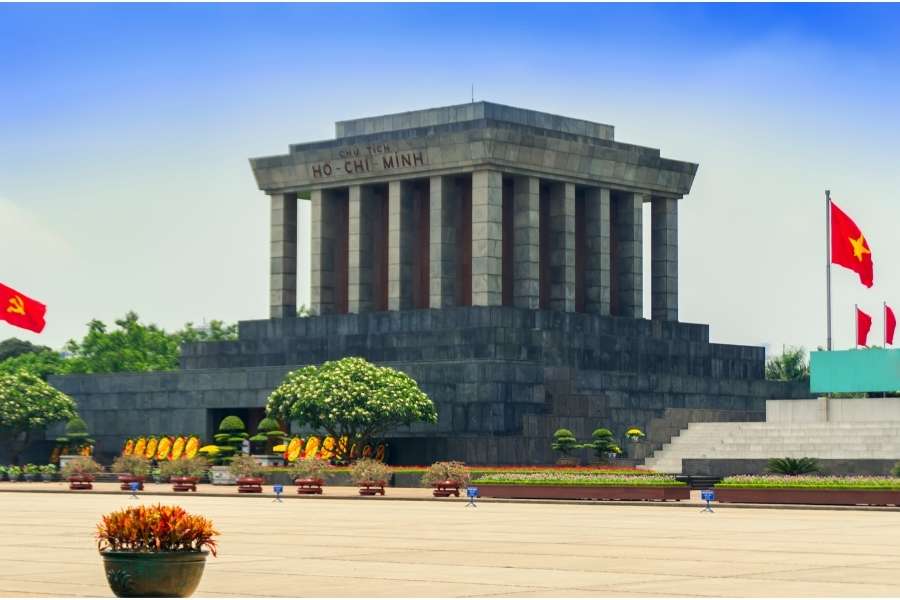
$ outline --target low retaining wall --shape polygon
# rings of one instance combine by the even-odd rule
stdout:
[[[888,490],[843,490],[821,489],[769,489],[747,488],[723,488],[715,487],[715,499],[719,502],[779,504],[840,505],[891,505],[900,506],[900,491]]]

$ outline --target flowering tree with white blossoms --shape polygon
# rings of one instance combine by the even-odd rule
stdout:
[[[0,374],[0,442],[11,456],[14,463],[18,463],[18,454],[30,441],[30,433],[44,429],[54,422],[67,421],[76,417],[76,404],[70,397],[51,386],[36,375],[28,371],[23,370],[10,374]]]
[[[285,421],[295,421],[300,425],[327,432],[337,440],[334,457],[340,461],[347,459],[353,444],[362,445],[382,435],[391,428],[416,422],[437,423],[437,414],[433,402],[418,386],[416,382],[405,374],[390,368],[376,366],[361,358],[349,357],[336,361],[326,362],[320,366],[308,366],[289,373],[280,386],[270,394],[267,405],[267,415]]]

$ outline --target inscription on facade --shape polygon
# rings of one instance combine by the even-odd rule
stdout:
[[[427,156],[423,150],[405,151],[396,151],[387,144],[374,144],[343,148],[338,151],[336,159],[314,163],[309,168],[312,179],[325,179],[338,176],[357,175],[423,166],[427,164]]]

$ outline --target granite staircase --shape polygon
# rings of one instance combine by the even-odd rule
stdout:
[[[669,473],[683,473],[682,459],[767,459],[775,457],[810,457],[821,459],[900,459],[900,421],[881,422],[692,422],[645,461],[643,466],[657,471]]]

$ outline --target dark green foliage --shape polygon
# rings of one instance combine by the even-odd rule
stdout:
[[[578,448],[578,442],[574,435],[570,430],[562,428],[557,430],[553,435],[554,439],[550,447],[555,451],[559,452],[564,456],[569,456],[572,450]]]
[[[51,350],[49,347],[37,345],[31,343],[17,338],[9,338],[0,342],[0,362],[28,353],[37,353]]]
[[[771,473],[786,475],[800,475],[819,472],[820,467],[817,461],[813,458],[806,457],[798,458],[784,457],[786,458],[773,458],[768,461],[767,471]]]
[[[270,417],[266,417],[261,420],[257,426],[257,430],[260,432],[266,432],[275,430],[279,430],[279,426],[278,422],[274,419]]]
[[[899,462],[894,465],[894,466],[891,472],[894,477],[900,477],[900,462]]]
[[[245,429],[245,424],[240,418],[234,415],[228,415],[220,422],[219,431],[224,432],[243,432]]]
[[[78,417],[74,417],[68,421],[65,430],[67,435],[70,436],[77,434],[88,434],[88,428],[86,422],[82,418]]]
[[[809,379],[809,367],[806,360],[806,353],[804,348],[800,347],[787,347],[780,356],[773,357],[768,360],[765,367],[765,374],[767,379],[779,381],[797,381]]]
[[[608,428],[597,428],[592,433],[592,441],[581,445],[580,447],[592,449],[598,458],[604,458],[609,454],[615,452],[617,445],[612,433]]]
[[[249,441],[259,443],[264,443],[268,441],[268,437],[264,434],[259,434],[249,437]]]

